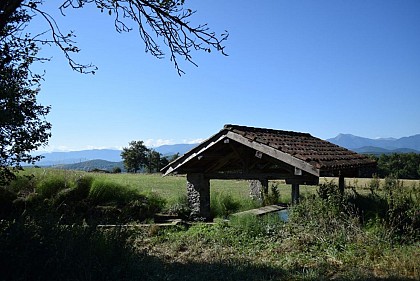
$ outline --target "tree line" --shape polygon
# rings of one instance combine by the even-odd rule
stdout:
[[[420,179],[420,154],[412,153],[394,153],[392,154],[383,154],[379,156],[371,155],[371,158],[377,161],[377,175],[382,178],[389,176],[393,176],[397,178],[406,179]]]

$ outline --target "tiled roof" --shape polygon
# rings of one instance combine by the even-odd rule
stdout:
[[[227,130],[240,135],[251,141],[268,146],[311,164],[315,168],[326,171],[362,167],[375,165],[375,162],[367,157],[321,139],[314,137],[307,133],[303,133],[270,129],[250,127],[234,125],[225,125],[223,130]]]

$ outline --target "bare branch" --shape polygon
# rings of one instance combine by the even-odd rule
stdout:
[[[179,75],[184,73],[178,63],[178,58],[180,57],[196,66],[191,55],[191,51],[202,51],[209,52],[213,49],[226,56],[224,49],[223,43],[230,35],[226,32],[218,36],[208,28],[207,24],[199,25],[194,27],[190,25],[189,18],[196,13],[189,9],[184,9],[184,0],[67,0],[59,7],[63,14],[66,8],[81,8],[87,4],[95,4],[98,9],[115,17],[114,21],[115,27],[118,32],[128,32],[132,30],[127,21],[130,21],[138,26],[138,32],[145,44],[145,51],[150,53],[157,58],[162,58],[166,55],[154,38],[161,39],[169,49],[170,57]]]

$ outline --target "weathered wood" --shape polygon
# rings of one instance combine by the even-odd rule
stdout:
[[[253,215],[258,216],[264,215],[269,213],[276,212],[287,209],[288,208],[284,206],[274,205],[268,205],[270,206],[265,206],[260,208],[254,209],[249,210],[233,214],[233,216],[249,215]]]
[[[319,169],[317,169],[308,163],[292,156],[279,150],[272,148],[267,145],[262,144],[255,142],[253,142],[246,138],[238,134],[229,131],[226,136],[231,139],[236,141],[244,145],[252,148],[268,155],[274,158],[293,166],[298,168],[306,172],[315,176],[319,176]]]
[[[300,198],[299,200],[300,195],[299,190],[299,184],[292,184],[291,196],[292,198],[292,204],[296,204],[299,203]]]
[[[165,176],[169,174],[173,171],[177,169],[192,159],[205,151],[216,144],[225,139],[226,135],[222,134],[217,140],[209,142],[209,143],[197,151],[193,153],[192,154],[181,161],[182,157],[175,160],[171,163],[167,166],[169,166],[163,176]],[[179,160],[181,162],[177,164],[176,164]],[[174,166],[170,165],[173,164]]]
[[[319,179],[315,177],[309,175],[299,176],[295,176],[291,174],[279,173],[265,173],[251,172],[247,173],[239,172],[225,172],[227,173],[219,172],[212,172],[208,173],[205,173],[205,176],[210,179],[233,179],[254,180],[258,180],[262,178],[269,180],[273,180],[286,179],[287,184],[297,183],[298,184],[315,185],[319,183]]]

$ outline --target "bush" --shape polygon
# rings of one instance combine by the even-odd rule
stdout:
[[[387,177],[385,180],[384,189],[386,198],[388,203],[388,207],[386,219],[386,223],[395,239],[406,241],[407,240],[420,240],[420,189],[415,184],[410,188],[406,188],[402,182],[395,178],[391,177]]]
[[[63,177],[59,175],[50,175],[50,176],[43,179],[37,184],[36,189],[37,193],[39,193],[42,198],[52,199],[60,190],[70,187],[69,185]]]
[[[13,202],[17,197],[17,195],[13,192],[5,188],[1,187],[0,188],[0,218],[9,217],[13,212]]]
[[[92,182],[88,197],[93,203],[98,205],[105,204],[113,204],[122,205],[127,203],[130,201],[140,197],[140,195],[135,191],[125,186],[120,185],[112,182],[106,181],[102,179],[96,179]]]
[[[263,205],[267,206],[268,205],[272,205],[280,203],[280,193],[278,187],[278,183],[273,183],[275,184],[272,184],[270,189],[268,193],[267,194],[263,192]]]
[[[9,183],[7,187],[10,190],[18,194],[19,195],[26,195],[29,193],[34,192],[35,186],[35,181],[34,176],[32,176],[22,175],[24,176],[18,175],[15,179],[10,182]]]
[[[39,220],[24,217],[14,222],[0,221],[0,262],[1,266],[0,275],[2,280],[127,280],[129,276],[137,276],[142,273],[138,269],[137,265],[140,258],[135,252],[134,248],[126,241],[130,233],[121,229],[103,230],[81,226],[68,227],[59,225],[55,222],[44,218]]]
[[[212,193],[210,202],[211,208],[211,216],[213,217],[226,218],[230,215],[236,212],[240,209],[241,205],[241,203],[240,202],[235,200],[231,194],[226,194],[214,192],[215,193]]]
[[[191,213],[191,210],[189,206],[188,199],[187,195],[185,194],[186,195],[178,196],[175,201],[170,204],[166,210],[166,212],[172,215],[177,215],[181,218],[184,219],[188,219]]]
[[[121,173],[122,171],[120,167],[114,167],[113,166],[112,173]]]

